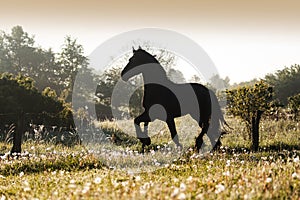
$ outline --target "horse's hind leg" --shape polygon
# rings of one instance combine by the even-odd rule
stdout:
[[[203,138],[205,133],[206,134],[208,130],[209,126],[209,122],[208,121],[199,123],[199,125],[202,129],[200,134],[199,135],[196,139],[195,146],[198,152],[200,150],[203,143]]]
[[[151,120],[149,116],[146,112],[145,112],[141,114],[141,115],[134,119],[134,123],[136,131],[137,138],[141,141],[142,145],[142,149],[144,149],[144,147],[151,144],[151,140],[148,135],[147,133],[148,129],[148,124]],[[144,131],[141,130],[140,123],[143,122],[144,122]]]
[[[171,133],[171,135],[172,139],[177,146],[178,147],[182,148],[182,146],[179,141],[178,135],[176,130],[175,121],[174,123],[174,118],[170,119],[168,119],[167,122],[168,127]]]

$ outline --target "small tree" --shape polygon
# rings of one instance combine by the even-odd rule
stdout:
[[[29,124],[29,119],[25,120],[25,115],[30,116],[30,121],[38,121],[39,116],[43,116],[47,125],[64,125],[68,126],[73,125],[71,113],[65,105],[64,102],[57,99],[55,92],[50,88],[46,88],[43,93],[44,94],[39,93],[37,89],[33,86],[34,81],[30,77],[26,77],[21,75],[15,76],[5,73],[7,74],[0,74],[0,113],[9,115],[9,117],[6,117],[0,120],[0,127],[1,127],[8,123],[12,123],[16,125],[16,129],[14,133],[13,145],[11,153],[21,153],[21,147],[22,135],[24,131],[25,124]]]
[[[300,109],[300,92],[299,94],[292,96],[288,98],[288,106],[292,113],[294,117],[294,120],[297,120],[298,116],[298,113]]]
[[[262,115],[265,111],[269,110],[271,106],[271,101],[273,94],[273,88],[271,87],[263,81],[261,81],[252,86],[244,86],[239,88],[226,91],[227,95],[227,100],[228,112],[233,115],[241,118],[245,122],[248,129],[251,134],[252,142],[252,149],[256,151],[258,150],[259,142],[259,125]]]

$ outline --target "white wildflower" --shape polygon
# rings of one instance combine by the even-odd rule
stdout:
[[[180,193],[177,198],[179,200],[185,200],[186,199],[186,195],[184,193]]]
[[[100,184],[102,179],[100,177],[96,177],[94,180],[95,185],[96,184]]]
[[[139,176],[135,176],[135,180],[137,181],[141,181],[141,177]]]
[[[173,181],[175,183],[179,182],[179,179],[178,178],[174,178]]]
[[[24,192],[27,192],[31,190],[31,188],[27,186],[23,188]]]
[[[190,175],[186,180],[188,181],[186,182],[191,182],[193,179],[192,175],[191,177]]]
[[[225,186],[221,184],[219,184],[215,186],[216,188],[215,193],[218,194],[225,190]]]
[[[21,177],[24,176],[24,172],[23,171],[19,173],[20,178]]]
[[[186,189],[186,184],[185,183],[181,183],[180,186],[180,191],[185,191]]]
[[[269,177],[266,179],[266,183],[268,183],[272,182],[272,178]]]
[[[225,176],[230,176],[230,172],[228,171],[221,173]]]
[[[229,167],[231,163],[231,161],[229,160],[226,161],[226,166]]]
[[[298,175],[295,171],[292,175],[292,178],[296,179],[300,179],[300,175]]]
[[[294,158],[293,161],[293,162],[298,163],[299,161],[299,156],[298,156]]]
[[[179,188],[176,187],[172,193],[171,196],[172,198],[178,195],[179,193]]]

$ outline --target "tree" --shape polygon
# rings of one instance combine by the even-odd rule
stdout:
[[[182,73],[182,72],[173,68],[169,68],[167,72],[167,75],[170,80],[176,83],[185,83],[186,81],[183,74]]]
[[[298,119],[298,115],[300,108],[300,92],[299,94],[292,96],[288,98],[288,107],[291,111],[294,116],[294,120],[297,120]]]
[[[230,81],[229,77],[225,77],[225,79],[223,79],[217,74],[213,76],[210,79],[210,83],[211,87],[215,88],[217,90],[224,90],[224,89],[229,87],[230,85]]]
[[[27,125],[30,122],[36,122],[41,119],[43,119],[43,125],[49,125],[68,126],[73,125],[68,118],[61,118],[64,117],[72,117],[68,115],[67,116],[68,110],[64,105],[64,102],[58,100],[54,91],[48,88],[42,94],[34,87],[32,78],[20,75],[16,76],[6,73],[4,74],[0,74],[0,113],[7,114],[0,121],[0,126],[2,127],[7,124],[16,124],[16,129],[14,133],[14,141],[11,153],[21,153],[21,143],[22,135],[24,131],[26,123]],[[25,115],[31,117],[25,121]]]
[[[299,93],[300,93],[300,86],[299,88],[300,82],[300,65],[295,64],[297,65],[293,65],[290,67],[286,67],[282,70],[277,71],[273,74],[269,74],[265,76],[265,79],[267,83],[274,87],[274,98],[279,100],[279,101],[285,105],[289,104],[288,103],[288,97],[293,96]]]
[[[273,94],[273,88],[263,81],[261,81],[252,86],[246,86],[240,87],[236,89],[228,90],[226,91],[227,95],[227,107],[228,113],[241,118],[245,122],[248,129],[251,134],[252,142],[252,149],[257,151],[259,146],[259,126],[261,118],[263,113],[271,108],[271,102]]]
[[[194,75],[190,78],[189,82],[196,83],[200,83],[201,85],[201,78],[199,76],[195,75]]]
[[[89,71],[88,66],[88,58],[84,55],[84,51],[83,46],[77,43],[76,39],[72,39],[69,35],[65,38],[65,42],[62,48],[62,51],[59,53],[57,62],[60,67],[59,72],[60,82],[63,86],[63,88],[68,90],[69,94],[66,100],[68,102],[70,102],[72,97],[72,92],[76,76],[79,71],[79,70],[84,74],[92,74],[90,69]]]
[[[56,90],[57,93],[60,93],[61,89],[59,76],[60,72],[58,65],[56,64],[55,55],[51,49],[45,50],[35,45],[34,37],[25,32],[21,26],[16,26],[12,28],[12,29],[10,34],[1,31],[0,38],[0,73],[8,72],[17,75],[20,73],[23,75],[28,76],[34,79],[36,88],[41,92],[46,87],[50,87]]]

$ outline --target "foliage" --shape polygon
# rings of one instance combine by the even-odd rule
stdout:
[[[294,114],[294,118],[296,121],[298,117],[298,113],[300,109],[300,92],[299,94],[292,96],[288,98],[288,106],[292,112],[293,116]]]
[[[228,113],[241,118],[245,122],[250,133],[252,134],[253,148],[256,149],[258,148],[259,130],[259,124],[261,117],[263,113],[271,108],[271,103],[273,93],[273,89],[268,84],[263,81],[261,81],[252,86],[246,86],[235,89],[229,90],[226,91],[227,95],[227,107]]]
[[[81,86],[76,94],[81,94],[81,96],[75,98],[82,102],[80,105],[84,104],[90,96],[91,86],[97,84],[96,77],[88,67],[88,60],[86,56],[84,56],[84,50],[82,46],[78,44],[76,39],[73,39],[69,36],[66,37],[60,53],[56,54],[50,49],[49,50],[45,50],[35,44],[34,37],[25,32],[21,26],[16,26],[12,28],[11,33],[0,32],[0,73],[6,72],[15,75],[22,74],[23,76],[30,77],[34,80],[36,88],[41,92],[48,87],[52,88],[56,94],[64,98],[65,101],[69,102],[71,101],[74,82],[77,74],[79,71],[81,74],[81,78],[77,84]]]
[[[251,125],[251,120],[253,115],[254,115],[257,110],[265,111],[269,109],[270,107],[270,101],[272,98],[272,89],[269,85],[262,81],[255,83],[255,85],[251,86],[246,86],[235,89],[229,90],[226,91],[228,99],[228,110],[229,114],[240,117],[246,122]]]
[[[229,77],[225,77],[225,79],[223,79],[217,74],[213,76],[210,79],[210,81],[208,87],[213,89],[214,91],[219,90],[225,90],[223,89],[229,88],[230,84],[230,80]]]
[[[63,124],[70,119],[64,117],[71,117],[69,116],[63,116],[63,118],[60,118],[65,109],[64,102],[59,100],[56,95],[54,91],[50,88],[46,88],[43,93],[44,94],[39,93],[37,89],[33,86],[34,81],[30,77],[26,77],[21,75],[15,76],[11,74],[3,73],[5,74],[0,74],[0,102],[2,106],[0,108],[0,113],[8,114],[3,116],[1,122],[1,126],[4,126],[6,124],[16,123],[18,115],[22,112],[30,115],[30,119],[27,121],[36,121],[40,118],[40,114],[44,116],[43,122],[58,125]]]
[[[291,67],[287,67],[282,70],[277,70],[274,74],[270,74],[266,76],[265,77],[266,82],[270,84],[270,85],[274,87],[274,98],[279,100],[282,103],[286,105],[288,104],[288,97],[293,96],[299,93],[300,93],[300,86],[299,88],[300,82],[300,65],[292,65]]]

